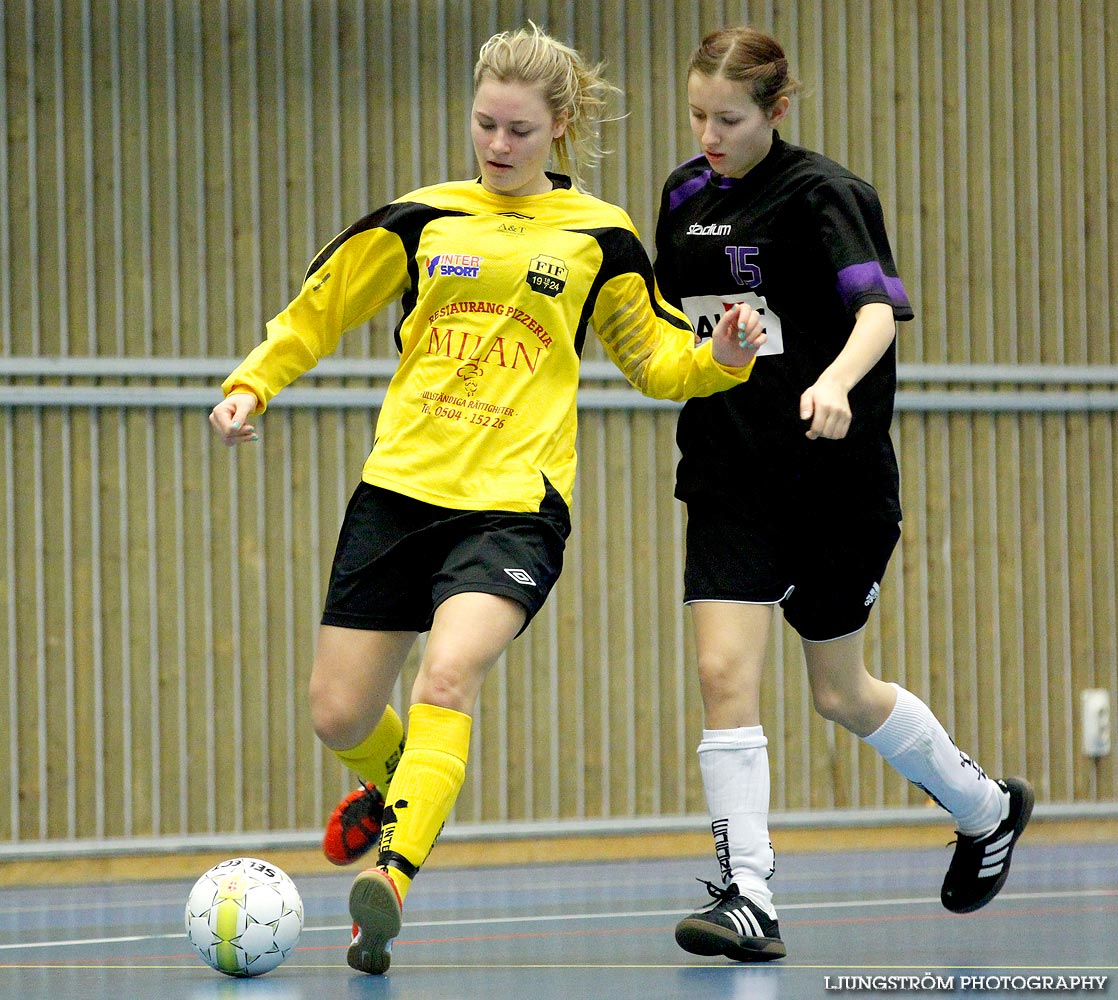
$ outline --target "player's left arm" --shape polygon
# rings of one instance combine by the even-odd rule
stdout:
[[[693,329],[685,316],[660,300],[657,292],[654,305],[644,278],[629,273],[612,279],[602,287],[592,322],[607,354],[634,387],[650,397],[680,401],[735,387],[749,378],[757,350],[767,339],[760,317],[747,303],[733,306],[721,317],[709,342],[696,346]]]
[[[680,401],[734,387],[749,378],[756,352],[766,337],[760,320],[749,307],[728,311],[717,326],[711,343],[697,346],[695,332],[685,314],[664,300],[655,280],[652,265],[628,217],[618,209],[618,217],[623,223],[594,231],[602,253],[600,282],[592,308],[591,322],[607,353],[632,385],[647,396]]]
[[[852,414],[848,398],[849,393],[883,356],[896,337],[896,326],[893,305],[883,302],[869,302],[857,310],[855,324],[844,348],[814,383],[802,395],[800,401],[800,418],[810,423],[805,435],[812,440],[819,438],[842,439],[849,430]]]
[[[873,186],[853,176],[837,176],[812,188],[807,196],[810,215],[816,225],[820,248],[835,268],[838,292],[845,306],[855,317],[854,326],[841,353],[800,398],[800,416],[808,425],[806,432],[808,439],[845,437],[853,419],[847,395],[886,353],[896,336],[896,322],[913,318],[913,311],[893,262],[880,201]]]

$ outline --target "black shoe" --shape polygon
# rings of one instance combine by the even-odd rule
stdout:
[[[706,910],[692,914],[678,923],[675,932],[676,942],[684,951],[703,956],[722,955],[738,962],[762,962],[786,957],[786,948],[779,935],[778,921],[769,917],[761,908],[739,893],[736,883],[723,888],[701,878],[715,902]]]
[[[1018,778],[1009,778],[995,782],[1010,795],[1007,815],[993,832],[979,838],[957,834],[956,848],[941,889],[941,900],[945,908],[956,913],[969,913],[981,908],[999,892],[1008,876],[1013,849],[1030,819],[1034,802],[1034,792],[1028,781]]]

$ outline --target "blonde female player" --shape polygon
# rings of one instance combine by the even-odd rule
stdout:
[[[800,636],[816,711],[855,733],[953,815],[958,842],[940,893],[946,909],[966,913],[985,905],[1004,884],[1013,847],[1030,817],[1034,792],[1024,779],[992,780],[954,743],[926,705],[909,691],[871,676],[864,665],[864,629],[899,532],[898,470],[889,434],[896,380],[894,344],[897,322],[914,316],[894,264],[876,192],[869,184],[818,153],[786,144],[776,131],[798,86],[778,42],[753,28],[730,28],[706,36],[691,57],[687,78],[688,116],[702,154],[673,170],[664,187],[656,235],[656,272],[663,295],[687,314],[701,336],[714,327],[727,303],[749,302],[763,314],[768,336],[747,389],[685,404],[676,434],[681,453],[675,492],[688,508],[685,596],[694,624],[705,725],[698,751],[722,884],[706,883],[714,903],[679,922],[675,939],[688,952],[762,962],[786,955],[769,886],[775,863],[768,827],[769,765],[759,706],[765,652],[778,605]]]
[[[375,440],[340,531],[309,688],[315,733],[365,781],[387,786],[384,806],[366,784],[334,811],[325,842],[333,861],[351,861],[380,836],[376,865],[355,878],[349,902],[355,932],[347,957],[352,968],[375,974],[387,970],[405,898],[463,784],[474,704],[488,670],[539,609],[560,572],[575,472],[575,402],[582,348],[590,325],[631,384],[652,396],[681,399],[731,388],[745,381],[763,334],[758,316],[747,306],[731,309],[718,325],[710,344],[698,347],[686,318],[659,298],[650,262],[626,213],[578,190],[579,167],[597,158],[597,127],[610,86],[572,50],[535,28],[494,35],[479,51],[470,123],[480,178],[428,187],[403,196],[342,232],[314,259],[298,297],[268,325],[267,337],[223,383],[225,398],[210,414],[215,432],[229,445],[256,439],[250,416],[261,413],[275,394],[335,348],[341,334],[398,298],[404,315],[396,334],[400,360],[377,421]],[[394,684],[418,633],[430,632],[412,691],[406,745],[400,720],[387,704]],[[574,178],[545,170],[551,154]]]

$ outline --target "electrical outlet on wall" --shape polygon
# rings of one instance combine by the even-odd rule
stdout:
[[[1081,696],[1082,745],[1084,755],[1092,757],[1099,757],[1107,755],[1111,751],[1110,692],[1106,689],[1083,689]]]

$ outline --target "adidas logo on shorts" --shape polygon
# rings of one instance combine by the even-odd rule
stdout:
[[[520,568],[504,568],[504,572],[508,575],[515,581],[523,585],[535,586],[536,582],[528,572]]]
[[[864,601],[864,606],[869,607],[873,605],[876,602],[880,595],[879,583],[875,582],[871,587]]]

